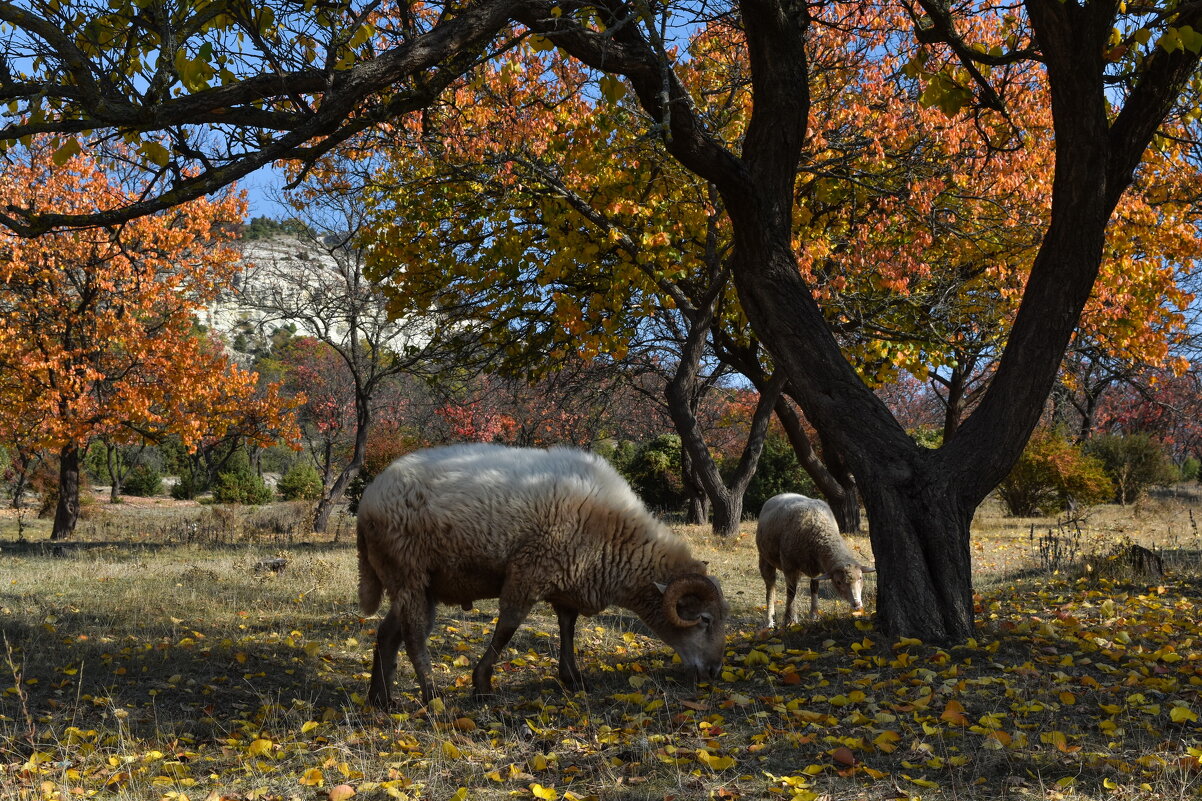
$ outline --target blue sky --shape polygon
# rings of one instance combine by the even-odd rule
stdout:
[[[249,207],[247,219],[263,216],[279,219],[294,216],[296,212],[285,204],[278,202],[275,198],[281,195],[284,182],[282,173],[274,167],[264,167],[239,181],[237,186],[247,192]]]

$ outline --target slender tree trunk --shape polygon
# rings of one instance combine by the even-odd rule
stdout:
[[[102,442],[106,450],[106,465],[110,480],[110,503],[117,504],[120,500],[120,495],[122,486],[122,475],[119,469],[118,459],[118,455],[114,446],[107,442]]]
[[[943,440],[946,441],[952,437],[959,425],[964,409],[965,399],[964,395],[966,374],[958,367],[954,367],[946,384],[947,394],[945,401],[945,416],[943,428]]]
[[[834,514],[842,533],[856,533],[860,528],[861,519],[859,498],[854,477],[847,468],[845,463],[835,458],[836,451],[832,448],[824,448],[824,455],[839,467],[835,470],[819,457],[808,437],[797,412],[783,396],[777,400],[775,410],[800,465],[813,480]]]
[[[36,464],[42,460],[38,454],[31,454],[23,448],[17,448],[14,467],[16,474],[13,481],[11,508],[17,510],[21,508],[28,485],[31,471]]]
[[[698,476],[689,451],[684,445],[682,440],[681,452],[682,472],[682,480],[687,498],[686,524],[695,525],[702,525],[709,521],[709,508],[708,499],[703,485]]]
[[[73,533],[80,514],[80,451],[75,443],[63,447],[60,453],[59,487],[58,501],[50,540],[64,540]]]
[[[315,508],[312,525],[314,533],[324,533],[327,529],[330,517],[337,502],[341,500],[349,483],[359,473],[365,458],[367,441],[371,425],[370,397],[366,394],[356,393],[356,429],[351,461],[339,474],[333,484],[327,487],[323,486],[323,492]]]

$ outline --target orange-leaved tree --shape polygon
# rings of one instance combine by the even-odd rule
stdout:
[[[230,363],[211,340],[198,332],[194,315],[230,284],[238,268],[236,251],[224,245],[226,228],[244,216],[244,202],[233,194],[217,201],[200,200],[111,229],[93,228],[26,239],[3,233],[0,237],[0,415],[8,419],[3,428],[15,431],[21,421],[37,423],[32,436],[38,447],[56,452],[59,458],[59,494],[52,539],[68,537],[78,518],[82,454],[95,436],[126,442],[175,433],[190,447],[217,428],[232,426],[254,403],[275,420],[274,430],[290,428],[286,410],[272,392],[253,400],[258,376]],[[35,141],[0,180],[5,196],[18,205],[79,213],[130,203],[129,191],[82,153],[60,164],[50,143]]]

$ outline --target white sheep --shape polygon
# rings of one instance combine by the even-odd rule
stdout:
[[[862,609],[863,574],[873,572],[876,568],[863,565],[840,534],[836,520],[826,502],[793,493],[783,493],[770,498],[763,506],[759,516],[756,535],[760,571],[766,585],[767,627],[774,627],[774,604],[776,573],[778,568],[785,574],[786,592],[785,622],[790,625],[797,622],[793,607],[799,578],[802,573],[811,577],[811,618],[817,618],[818,582],[829,577],[839,595],[849,602],[855,612]]]
[[[499,598],[499,617],[491,641],[472,674],[476,696],[490,694],[493,664],[536,602],[548,600],[557,613],[560,637],[559,677],[568,688],[579,689],[584,683],[574,656],[574,629],[579,614],[593,615],[614,604],[631,610],[675,650],[696,678],[716,678],[723,660],[726,607],[718,582],[706,575],[706,564],[691,557],[687,544],[656,520],[615,470],[601,457],[573,448],[529,449],[482,444],[430,448],[399,458],[368,485],[359,504],[357,527],[360,609],[369,616],[379,608],[383,591],[391,597],[391,606],[378,631],[368,696],[372,706],[387,707],[399,644],[403,641],[425,701],[435,696],[427,642],[437,602],[471,608],[476,599]]]

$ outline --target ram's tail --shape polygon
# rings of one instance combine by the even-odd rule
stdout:
[[[367,516],[360,514],[358,518],[356,529],[358,561],[359,569],[359,604],[361,612],[366,616],[374,614],[380,607],[383,590],[383,585],[375,569],[368,558],[368,544],[365,531],[367,524]]]

